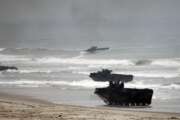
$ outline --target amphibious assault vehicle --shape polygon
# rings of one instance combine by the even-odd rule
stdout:
[[[125,82],[129,82],[133,80],[133,75],[115,74],[110,73],[113,71],[106,69],[101,70],[103,71],[99,71],[95,73],[92,73],[89,75],[93,80],[98,81],[104,82],[107,81],[109,82],[109,86],[104,88],[96,88],[95,90],[95,94],[97,94],[106,104],[111,105],[132,106],[147,106],[151,104],[152,94],[153,96],[153,90],[151,89],[144,89],[128,88],[124,88],[124,84]]]
[[[97,51],[108,50],[110,48],[106,47],[100,48],[96,46],[93,46],[88,49],[84,51],[87,51],[85,52],[93,53]]]
[[[4,66],[0,65],[0,71],[13,70],[18,70],[18,68],[14,66]]]

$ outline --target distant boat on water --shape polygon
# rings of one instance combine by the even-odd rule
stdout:
[[[85,52],[93,53],[97,51],[106,50],[110,49],[108,47],[98,48],[97,46],[93,46],[88,49],[84,51],[87,51]]]

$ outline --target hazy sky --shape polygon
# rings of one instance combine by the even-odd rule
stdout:
[[[142,47],[146,44],[146,47],[162,47],[175,49],[180,47],[180,13],[179,15],[180,7],[180,0],[0,0],[0,47],[40,47],[63,48],[84,48],[94,44],[97,44],[101,46],[110,46],[115,48],[122,47],[135,46]]]

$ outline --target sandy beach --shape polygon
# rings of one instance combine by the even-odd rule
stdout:
[[[180,120],[180,19],[180,0],[0,0],[0,120]]]
[[[29,97],[16,95],[12,95],[4,93],[0,93],[0,120],[180,120],[180,114],[176,113],[164,113],[150,112],[134,111],[120,110],[115,108],[105,107],[87,107],[77,106],[58,104],[52,104],[52,103],[37,99],[34,99]]]

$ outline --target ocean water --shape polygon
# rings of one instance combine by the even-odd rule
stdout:
[[[168,53],[165,51],[160,51],[159,53],[151,51],[146,51],[146,52],[136,49],[135,50],[131,49],[130,50],[124,49],[111,49],[107,51],[103,51],[91,54],[92,53],[87,53],[82,50],[71,50],[43,49],[15,48],[0,48],[0,64],[14,66],[18,67],[18,70],[9,70],[0,72],[0,87],[1,91],[9,92],[28,95],[46,99],[52,102],[90,106],[100,106],[105,104],[97,97],[93,94],[94,88],[99,87],[104,87],[109,84],[106,82],[95,82],[88,76],[91,72],[95,72],[105,68],[113,70],[114,73],[129,74],[134,74],[134,80],[126,84],[125,83],[125,87],[138,88],[150,88],[154,90],[153,98],[153,102],[151,108],[143,109],[144,110],[157,111],[176,112],[180,112],[180,56]],[[166,53],[168,54],[161,54]]]

